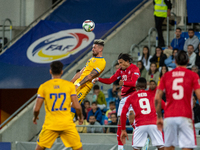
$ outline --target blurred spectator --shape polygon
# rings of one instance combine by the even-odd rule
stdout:
[[[198,67],[199,66],[193,65],[191,69],[191,71],[192,71],[198,74],[200,78],[200,73]]]
[[[77,131],[80,133],[87,133],[87,127],[76,127]],[[77,125],[89,125],[89,124],[86,119],[84,119],[82,124],[79,123],[79,120],[78,120],[74,123]]]
[[[146,75],[147,85],[149,85],[150,80],[153,80],[157,83],[158,82],[160,73],[159,72],[157,66],[156,68],[156,64],[155,62],[151,63],[149,73],[148,71]]]
[[[113,87],[112,88],[108,90],[108,98],[118,97],[117,96],[117,89],[120,88],[119,82],[121,78],[120,76],[116,81],[113,82]],[[115,71],[117,71],[120,67],[118,61],[115,65]]]
[[[161,77],[167,72],[168,72],[168,68],[165,64],[164,66],[162,66],[160,73],[160,75],[159,80],[157,85],[159,85]]]
[[[197,105],[197,97],[195,96],[193,96],[193,106],[194,118],[195,128],[200,128],[200,107],[198,103]],[[200,134],[199,132],[200,130],[198,129],[196,129],[196,134],[200,135],[198,134]]]
[[[110,118],[112,113],[116,113],[115,104],[114,100],[113,102],[112,100],[109,104],[109,107],[110,109],[106,111],[104,122],[105,126],[106,125],[111,122],[111,118]]]
[[[164,66],[162,66],[160,74],[160,79],[167,71],[168,73],[168,68],[165,64]]]
[[[172,69],[176,68],[175,60],[175,56],[178,51],[178,49],[174,49],[172,55],[170,56],[166,59],[165,59],[164,63],[165,61],[166,66],[172,68]]]
[[[88,114],[89,112],[92,108],[90,106],[90,101],[86,100],[84,102],[84,110],[83,111],[85,112],[85,116],[83,116],[87,119]]]
[[[170,14],[170,11],[172,6],[170,5],[172,5],[170,0],[155,0],[153,1],[154,5],[154,11],[155,23],[158,34],[158,43],[159,41],[158,45],[161,47],[164,47],[165,46],[162,32],[162,24],[164,20],[168,15],[169,18]]]
[[[102,110],[105,108],[107,103],[105,97],[104,93],[101,91],[99,85],[94,85],[93,90],[93,94],[94,92],[93,97],[93,101],[96,101],[97,102],[97,106]]]
[[[156,49],[155,53],[151,59],[150,60],[151,64],[152,62],[156,62],[156,67],[158,68],[164,65],[165,63],[164,62],[167,57],[163,52],[162,48],[160,47],[156,47]]]
[[[150,60],[152,57],[149,52],[149,48],[146,46],[143,47],[143,52],[142,56],[138,57],[138,61],[140,61],[140,59],[143,63],[143,64],[147,71],[149,70],[150,66]]]
[[[115,113],[113,113],[110,115],[111,121],[108,125],[116,125],[117,127],[117,114]],[[117,133],[117,128],[107,128],[106,134],[107,133]]]
[[[137,67],[139,68],[140,72],[140,77],[142,77],[146,78],[147,71],[143,64],[143,62],[141,60],[137,62]]]
[[[196,53],[196,57],[195,66],[196,64],[199,68],[200,70],[200,45],[199,43],[198,49],[198,53]]]
[[[102,133],[103,131],[104,130],[100,127],[101,128],[97,127],[87,127],[87,133]],[[89,117],[89,125],[100,125],[98,121],[97,123],[95,116],[93,115],[92,115]]]
[[[195,65],[196,57],[196,52],[195,54],[193,45],[188,45],[187,52],[187,53],[189,57],[189,62],[187,68],[191,69],[192,66]]]
[[[157,83],[153,80],[151,80],[149,86],[149,90],[148,91],[155,96],[156,90],[157,90],[156,86],[157,88]]]
[[[184,45],[185,41],[184,37],[181,37],[182,32],[181,28],[176,28],[176,33],[175,31],[176,36],[177,37],[173,39],[171,43],[171,45],[173,49],[174,51],[174,49],[183,50]]]
[[[102,117],[102,113],[100,109],[100,108],[97,107],[97,102],[92,102],[91,108],[92,108],[89,112],[88,114],[87,121],[89,121],[89,117],[91,116],[95,116],[97,122],[98,121],[100,123],[101,123]]]
[[[188,32],[189,37],[185,42],[184,47],[184,51],[188,52],[187,51],[189,45],[193,45],[194,52],[196,52],[197,54],[198,50],[199,40],[197,36],[195,35],[193,34],[195,34],[193,29],[189,29]]]

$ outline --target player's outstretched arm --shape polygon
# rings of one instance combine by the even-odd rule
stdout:
[[[92,70],[91,73],[84,78],[83,79],[80,83],[79,81],[79,85],[78,83],[77,86],[83,85],[84,84],[89,81],[90,81],[99,74],[98,73],[98,72],[94,70]]]
[[[155,106],[157,114],[157,126],[160,131],[162,131],[163,126],[163,122],[161,110],[161,104],[163,92],[163,91],[159,89],[156,91],[155,100]]]
[[[71,81],[73,83],[80,77],[83,72],[85,68],[85,66],[83,69],[75,74]]]
[[[36,102],[33,109],[33,115],[34,115],[33,119],[33,123],[36,124],[37,124],[37,121],[35,121],[39,119],[38,114],[39,116],[39,112],[44,100],[44,98],[38,98],[37,97]]]
[[[77,95],[71,95],[72,105],[72,106],[76,111],[77,114],[79,118],[79,122],[83,122],[83,118],[81,105],[79,104],[78,100]]]

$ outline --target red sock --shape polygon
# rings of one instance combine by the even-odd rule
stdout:
[[[120,139],[121,133],[121,125],[118,125],[117,135],[118,145],[122,145],[123,147],[123,144]]]

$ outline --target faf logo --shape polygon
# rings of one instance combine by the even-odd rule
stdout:
[[[74,54],[85,48],[94,40],[95,36],[93,32],[86,32],[82,29],[73,29],[69,30],[65,30],[55,33],[48,35],[37,40],[29,46],[28,50],[27,51],[27,56],[32,62],[39,63],[49,63],[56,60],[60,60],[64,59],[68,57],[72,54]]]

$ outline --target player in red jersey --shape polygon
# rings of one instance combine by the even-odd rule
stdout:
[[[132,147],[136,150],[140,149],[144,146],[147,139],[148,134],[149,135],[152,141],[152,145],[158,147],[159,150],[164,150],[164,145],[162,136],[162,132],[157,129],[157,127],[156,123],[157,117],[155,108],[154,103],[154,98],[153,94],[148,91],[145,91],[146,87],[147,87],[147,83],[145,78],[142,77],[137,80],[137,86],[136,84],[137,92],[132,93],[132,95],[128,97],[123,108],[121,116],[121,127],[122,125],[121,141],[125,144],[126,137],[128,137],[125,128],[126,130],[125,124],[126,126],[126,114],[128,111],[129,106],[132,105],[135,115],[135,129],[133,135]]]
[[[189,60],[188,56],[185,51],[181,51],[176,54],[175,58],[175,62],[177,66],[175,69],[164,74],[164,75],[161,79],[160,84],[158,87],[155,98],[155,102],[156,110],[158,115],[157,120],[157,127],[161,130],[163,126],[163,120],[161,114],[161,100],[164,90],[166,94],[166,103],[164,117],[164,128],[165,144],[166,150],[174,150],[176,145],[185,150],[191,150],[196,147],[196,139],[194,126],[193,121],[192,104],[193,106],[192,96],[194,90],[198,99],[200,99],[200,91],[199,78],[197,74],[186,68]]]
[[[137,80],[140,75],[140,73],[139,68],[135,65],[131,63],[132,59],[129,54],[125,54],[121,53],[118,57],[118,62],[120,66],[120,67],[116,72],[114,75],[109,78],[95,78],[93,81],[94,84],[97,81],[99,81],[106,84],[110,84],[117,80],[120,76],[121,78],[120,82],[119,80],[119,85],[122,86],[121,93],[122,98],[119,105],[118,112],[118,129],[117,134],[118,146],[118,150],[123,150],[123,144],[120,139],[121,131],[120,118],[122,109],[126,100],[136,89],[135,90],[136,82]],[[131,111],[131,108],[130,109]]]

